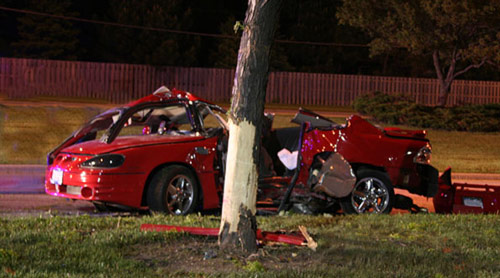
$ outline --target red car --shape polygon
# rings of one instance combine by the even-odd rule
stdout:
[[[57,147],[48,156],[45,187],[46,193],[54,196],[91,201],[100,209],[114,208],[141,209],[168,212],[174,214],[186,214],[199,210],[217,209],[221,207],[228,132],[224,109],[187,92],[162,87],[153,94],[119,108],[109,110],[95,117]],[[271,129],[272,117],[268,115],[263,125],[258,205],[287,209],[293,206],[305,212],[315,212],[340,208],[347,213],[388,213],[398,203],[393,188],[403,188],[413,193],[431,197],[437,193],[438,171],[430,165],[431,147],[424,131],[409,131],[396,128],[379,129],[358,116],[351,116],[345,124],[340,125],[310,111],[301,108],[293,120],[299,126],[287,128]]]

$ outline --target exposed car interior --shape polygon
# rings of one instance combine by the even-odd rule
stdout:
[[[151,107],[140,110],[134,113],[125,123],[118,136],[143,135],[183,135],[190,134],[193,130],[193,128],[187,114],[185,105],[171,105],[164,107]]]

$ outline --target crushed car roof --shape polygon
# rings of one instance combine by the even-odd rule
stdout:
[[[174,88],[171,90],[164,86],[162,86],[152,93],[152,94],[131,102],[125,105],[127,107],[132,107],[143,103],[154,102],[166,102],[176,100],[201,101],[209,104],[213,104],[212,102],[205,100],[194,95],[188,92],[180,90]]]

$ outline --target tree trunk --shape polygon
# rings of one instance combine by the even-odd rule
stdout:
[[[448,82],[444,80],[439,80],[440,84],[439,90],[438,105],[438,106],[443,107],[445,107],[447,103],[448,97],[450,93],[451,89],[451,82]]]
[[[275,26],[282,0],[249,0],[243,30],[232,92],[232,101],[229,116],[229,140],[220,231],[219,236],[219,242],[220,248],[230,251],[241,251],[248,254],[257,251],[256,238],[256,221],[255,217],[258,180],[258,169],[261,135],[260,124],[263,113],[269,66],[269,56],[275,30]]]
[[[475,64],[471,64],[459,71],[456,70],[457,57],[457,53],[455,50],[453,53],[452,59],[451,59],[447,74],[445,78],[441,71],[440,67],[439,54],[436,50],[433,55],[434,64],[436,69],[437,74],[440,85],[439,98],[439,106],[444,107],[447,103],[448,97],[451,91],[451,87],[454,80],[459,76],[467,72],[472,69],[481,67],[488,61],[488,57],[486,56],[482,58],[481,62]]]
[[[433,62],[438,80],[439,84],[439,89],[438,106],[443,107],[446,105],[447,101],[451,88],[451,84],[453,81],[456,62],[455,58],[451,59],[451,60],[446,77],[444,75],[441,68],[441,63],[438,49],[433,52]]]

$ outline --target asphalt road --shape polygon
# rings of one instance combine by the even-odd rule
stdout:
[[[0,194],[33,194],[44,193],[44,177],[46,166],[44,165],[0,165]]]

